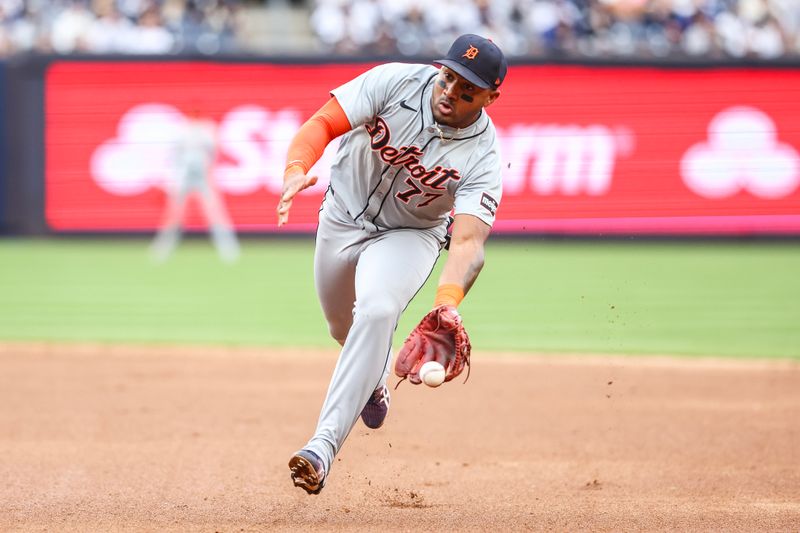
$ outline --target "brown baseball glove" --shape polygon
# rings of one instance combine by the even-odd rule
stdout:
[[[411,383],[420,384],[419,368],[428,361],[437,361],[446,369],[445,381],[449,381],[461,374],[465,366],[469,369],[471,346],[468,335],[463,326],[461,317],[454,306],[444,305],[435,308],[425,316],[409,335],[397,356],[395,364],[395,374],[403,379],[408,378]]]

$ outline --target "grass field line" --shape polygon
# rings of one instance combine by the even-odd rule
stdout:
[[[305,359],[332,361],[338,356],[338,350],[300,347],[256,347],[183,344],[148,344],[122,343],[70,342],[0,341],[0,359],[19,356],[86,357],[129,358],[134,357],[255,358],[285,359],[301,357]],[[590,366],[622,366],[631,368],[700,369],[740,370],[745,369],[782,369],[800,372],[800,361],[793,359],[736,358],[705,356],[692,356],[661,354],[626,355],[595,353],[569,353],[484,351],[472,354],[473,362],[506,365]]]

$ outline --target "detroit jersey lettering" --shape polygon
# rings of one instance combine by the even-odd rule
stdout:
[[[376,67],[332,91],[354,129],[343,136],[331,172],[331,192],[326,200],[347,213],[369,233],[396,228],[433,229],[440,237],[444,237],[449,213],[474,215],[492,226],[502,190],[499,149],[495,128],[484,109],[475,123],[465,128],[457,129],[435,124],[430,106],[432,89],[437,70],[434,66],[391,63]]]

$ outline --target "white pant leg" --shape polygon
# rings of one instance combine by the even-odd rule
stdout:
[[[342,345],[353,322],[353,311],[355,300],[355,275],[357,260],[368,235],[360,228],[340,221],[322,211],[320,215],[320,223],[317,231],[314,260],[314,271],[316,291],[326,320],[328,324],[330,335]]]
[[[402,312],[430,275],[439,253],[439,243],[436,237],[428,232],[412,230],[395,230],[378,235],[368,236],[356,245],[359,250],[354,279],[356,301],[352,321],[331,380],[315,433],[306,448],[320,456],[329,467],[358,418],[363,407],[375,388],[384,380],[391,362],[391,348],[393,333]],[[341,278],[345,268],[339,259],[332,259],[332,271],[321,271],[316,274],[321,300],[330,296],[326,290],[331,281],[319,279],[331,274],[333,278]],[[318,233],[318,247],[347,249],[331,243],[334,238],[324,235],[321,242]],[[324,260],[331,252],[323,250],[315,264],[317,270],[328,268]],[[332,229],[321,220],[320,228],[323,234]],[[323,303],[323,308],[332,309],[336,307],[335,302]]]

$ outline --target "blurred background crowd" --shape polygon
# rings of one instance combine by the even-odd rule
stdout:
[[[347,55],[382,55],[429,56],[443,53],[458,33],[475,32],[495,38],[510,57],[625,58],[763,58],[800,57],[800,0],[236,0],[0,0],[0,57],[21,53],[158,54],[281,54],[325,53]]]
[[[236,5],[225,0],[0,0],[0,52],[4,55],[28,52],[67,54],[75,53],[118,54],[160,54],[190,52],[201,52],[211,54],[236,51],[240,45],[236,27]]]

